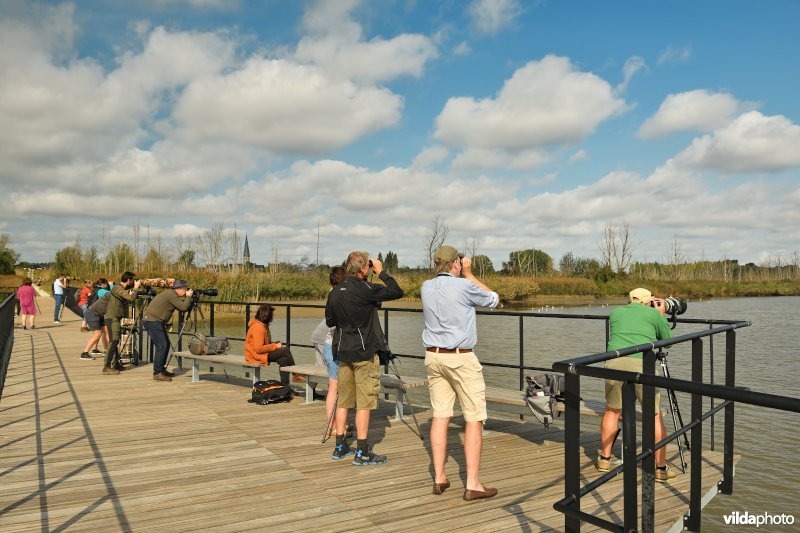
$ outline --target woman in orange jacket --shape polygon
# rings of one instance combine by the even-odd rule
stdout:
[[[268,365],[272,362],[277,363],[280,367],[293,366],[295,362],[290,349],[279,342],[271,342],[269,326],[273,319],[274,309],[270,304],[264,304],[258,309],[254,318],[250,320],[244,346],[245,358],[248,363]],[[285,386],[289,385],[289,373],[280,371],[280,381]],[[293,376],[295,382],[304,382],[305,378],[301,376]]]

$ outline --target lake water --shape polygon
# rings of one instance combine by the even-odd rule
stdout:
[[[736,468],[733,496],[718,495],[703,512],[703,529],[711,532],[725,527],[723,516],[735,511],[757,514],[793,514],[800,525],[799,485],[796,472],[797,436],[800,432],[800,414],[737,404],[735,419],[735,452],[743,457]],[[797,324],[800,297],[764,297],[691,301],[684,318],[744,320],[752,322],[752,326],[737,330],[737,384],[757,391],[800,397],[800,329]],[[524,319],[525,365],[548,367],[555,361],[605,350],[605,321],[535,317]],[[475,351],[483,362],[519,364],[519,318],[498,314],[478,316],[479,343]],[[422,317],[420,313],[390,312],[389,344],[395,353],[423,355],[421,343]],[[291,324],[291,343],[310,344],[310,333],[322,317],[322,310],[293,308]],[[690,380],[690,342],[670,349],[669,368],[673,377]],[[519,371],[485,367],[486,384],[512,389],[519,385]],[[216,319],[216,334],[244,338],[245,326],[243,317],[228,317]],[[607,315],[614,306],[593,305],[545,309],[551,313]],[[715,359],[715,383],[724,383],[724,336],[717,336],[714,341]],[[603,400],[602,381],[584,378],[582,382],[582,396]],[[421,360],[403,359],[400,368],[404,376],[425,376]],[[276,340],[286,340],[285,315],[279,311],[271,329]],[[299,363],[313,363],[313,353],[309,348],[295,347],[293,351]],[[684,334],[708,326],[679,323],[674,334]],[[690,412],[689,396],[678,395],[684,420],[688,420]],[[721,451],[723,419],[721,415],[716,422],[717,449]],[[709,368],[708,344],[705,340],[704,345],[706,376]],[[413,303],[392,303],[392,307],[419,307]],[[241,352],[241,342],[234,342],[233,352]],[[414,397],[414,402],[424,403],[424,397]],[[775,525],[761,530],[776,531]]]

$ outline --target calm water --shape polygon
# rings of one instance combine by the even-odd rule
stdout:
[[[792,513],[800,523],[799,485],[797,479],[797,436],[800,431],[800,415],[737,404],[736,415],[735,451],[743,457],[737,466],[733,496],[718,495],[703,512],[703,530],[714,531],[725,527],[722,516],[733,511],[776,514]],[[737,330],[737,383],[757,391],[800,397],[800,329],[797,325],[797,311],[800,306],[800,297],[742,298],[690,302],[685,318],[749,320],[753,326]],[[604,321],[536,317],[524,319],[525,365],[548,367],[556,360],[603,351],[605,342]],[[479,316],[477,354],[483,362],[519,363],[519,322],[517,317]],[[389,340],[394,353],[422,355],[421,340],[422,314],[393,311],[390,315]],[[322,317],[322,310],[292,310],[291,343],[309,344],[310,333]],[[690,344],[685,343],[670,350],[669,367],[674,378],[690,379]],[[518,388],[519,371],[485,367],[487,384],[511,389]],[[244,337],[243,318],[217,319],[216,334]],[[724,383],[724,336],[716,336],[714,343],[715,383]],[[554,313],[607,315],[614,307],[591,306],[548,309]],[[602,400],[602,382],[584,378],[582,382],[582,396]],[[424,376],[422,362],[406,359],[401,362],[401,373],[410,376]],[[284,316],[277,316],[271,330],[276,340],[286,340]],[[313,363],[312,350],[297,347],[292,350],[300,363]],[[679,404],[685,421],[690,413],[689,397],[679,396]],[[684,334],[705,326],[678,324],[675,334]],[[716,423],[717,449],[722,450],[722,416]],[[708,341],[704,345],[706,375],[709,375]],[[234,351],[241,351],[241,343],[234,343]],[[775,526],[761,530],[776,531]]]

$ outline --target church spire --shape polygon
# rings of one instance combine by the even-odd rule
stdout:
[[[242,260],[244,265],[249,265],[251,261],[249,246],[248,239],[246,234],[244,243],[243,254]]]

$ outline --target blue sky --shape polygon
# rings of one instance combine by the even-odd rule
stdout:
[[[788,1],[626,2],[478,0],[470,1],[343,1],[329,2],[182,0],[27,2],[11,0],[0,4],[0,192],[5,197],[0,226],[26,261],[47,261],[65,244],[95,245],[101,253],[118,241],[133,242],[133,225],[139,223],[142,254],[149,243],[173,254],[190,247],[215,223],[249,236],[253,262],[316,260],[318,225],[320,262],[339,263],[351,249],[397,253],[401,264],[415,266],[424,263],[424,240],[435,216],[449,226],[448,242],[461,248],[467,240],[499,266],[512,250],[539,247],[558,259],[566,252],[595,258],[604,228],[629,224],[636,260],[665,261],[673,252],[688,260],[791,261],[799,256],[800,146],[798,3]]]

